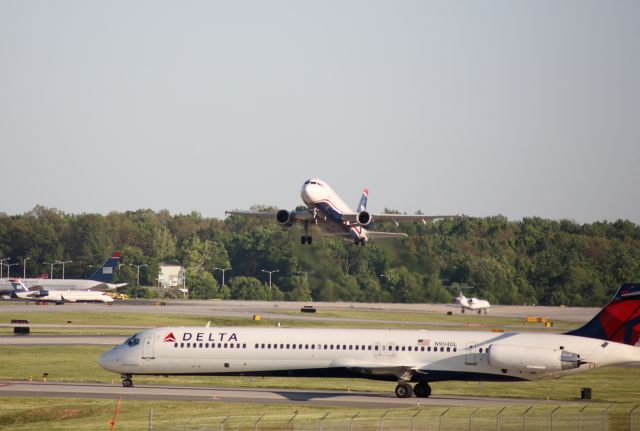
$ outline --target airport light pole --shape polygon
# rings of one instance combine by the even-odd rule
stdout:
[[[272,287],[272,273],[276,273],[280,271],[278,270],[274,270],[268,271],[270,270],[264,270],[264,269],[260,271],[263,272],[270,274],[269,275],[269,288],[271,293]]]
[[[57,261],[52,263],[47,262],[43,262],[45,263],[43,264],[50,265],[50,279],[54,278],[53,277],[53,267],[56,265],[62,263],[58,261]]]
[[[0,259],[0,278],[3,278],[3,269],[4,261],[8,261],[12,258],[8,257],[6,258]]]
[[[220,270],[222,273],[222,287],[226,286],[225,285],[225,272],[232,269],[231,267],[227,268],[221,268],[215,267],[214,270]]]
[[[62,279],[65,279],[65,264],[67,263],[71,263],[74,261],[69,260],[67,261],[59,261],[55,262],[62,265]]]
[[[3,264],[7,267],[7,277],[10,278],[10,267],[13,266],[18,265],[17,261],[16,263],[7,263]]]
[[[32,259],[29,257],[27,257],[23,259],[23,279],[26,278],[26,264],[27,260]]]
[[[143,264],[139,265],[129,264],[132,266],[137,268],[137,281],[136,285],[139,286],[139,280],[140,268],[148,266],[147,264]]]

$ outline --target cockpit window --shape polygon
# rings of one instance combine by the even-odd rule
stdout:
[[[132,347],[138,344],[139,343],[139,339],[137,337],[138,334],[135,334],[126,340],[125,342],[128,346]]]
[[[307,180],[307,182],[306,180],[304,184],[306,185],[311,183],[311,180]]]

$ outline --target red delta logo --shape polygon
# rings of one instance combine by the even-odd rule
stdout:
[[[175,342],[176,340],[174,335],[172,332],[165,336],[163,341],[166,342]]]

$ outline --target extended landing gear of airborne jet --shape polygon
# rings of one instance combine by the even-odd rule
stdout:
[[[423,398],[428,398],[431,394],[431,389],[427,382],[421,382],[416,384],[413,389],[409,383],[405,382],[399,382],[395,390],[396,396],[399,398],[410,398],[415,394],[416,397]]]
[[[123,387],[133,387],[133,382],[131,378],[132,376],[129,374],[122,374],[121,376],[123,380],[122,379],[122,383]]]
[[[301,236],[301,244],[307,244],[311,245],[312,243],[312,237],[308,235],[305,235]]]

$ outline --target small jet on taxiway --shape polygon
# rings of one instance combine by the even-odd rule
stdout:
[[[368,189],[364,189],[356,211],[352,210],[332,189],[326,182],[318,179],[310,179],[304,182],[301,191],[301,197],[308,209],[301,211],[290,211],[282,209],[276,212],[226,211],[225,214],[275,220],[283,227],[289,227],[296,223],[301,223],[304,228],[304,234],[301,238],[301,244],[311,244],[313,239],[310,233],[310,228],[315,225],[319,227],[323,234],[343,236],[347,239],[352,239],[356,245],[362,245],[372,239],[407,237],[405,233],[373,231],[375,223],[392,222],[397,225],[404,222],[425,222],[437,219],[457,218],[457,215],[446,215],[428,216],[424,215],[372,214],[366,211],[368,196]]]

